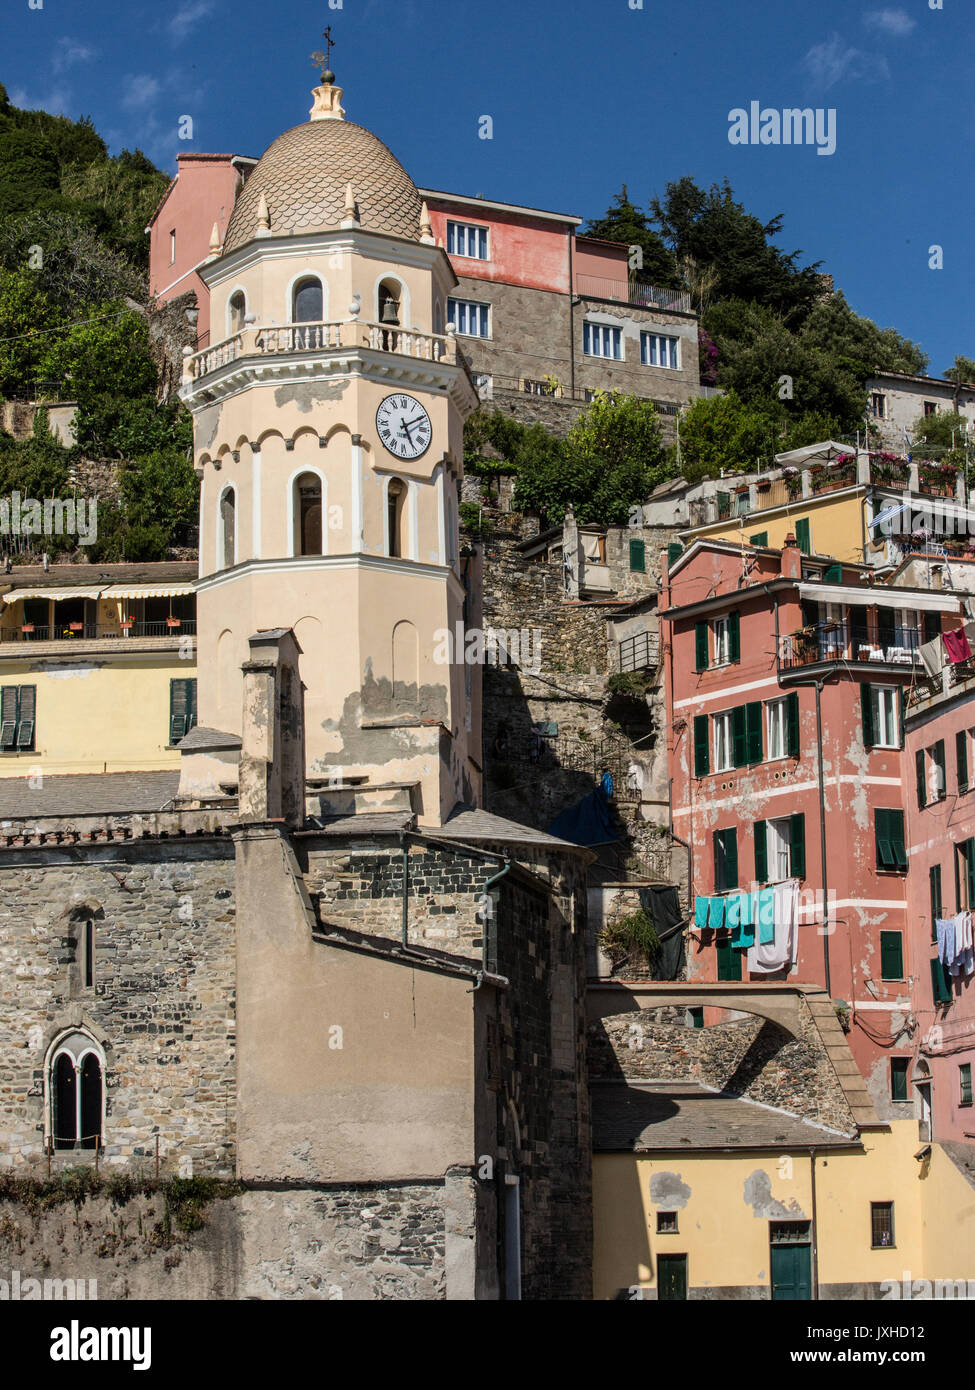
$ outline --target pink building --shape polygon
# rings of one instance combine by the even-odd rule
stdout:
[[[975,1138],[972,1073],[975,1056],[975,976],[956,942],[956,974],[940,958],[935,922],[975,910],[975,668],[968,662],[948,667],[945,679],[919,684],[912,693],[905,719],[904,779],[906,788],[908,851],[911,866],[908,877],[909,967],[917,982],[914,1010],[917,1023],[910,1090],[917,1091],[922,1116],[929,1122],[928,1139],[969,1142]]]
[[[794,543],[777,550],[698,540],[663,570],[660,618],[675,833],[691,845],[694,919],[688,945],[688,978],[704,980],[787,980],[824,986],[850,1021],[850,1046],[881,1119],[909,1117],[902,1081],[913,1056],[905,792],[902,745],[905,692],[923,672],[916,649],[960,621],[960,600],[951,593],[876,585],[865,568],[802,553]],[[751,933],[727,922],[728,899],[741,906],[741,895],[794,881],[799,889],[794,945],[773,970],[774,948],[759,954],[759,927],[751,950],[741,947]]]
[[[216,225],[221,246],[239,189],[257,160],[246,157],[227,154],[184,153],[177,156],[177,175],[171,182],[146,229],[150,237],[149,276],[150,295],[160,304],[191,291],[196,292],[199,315],[197,322],[198,345],[202,348],[209,343],[209,293],[197,273],[209,256],[212,231]]]

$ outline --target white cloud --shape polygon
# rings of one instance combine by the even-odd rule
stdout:
[[[911,33],[916,26],[916,21],[903,9],[886,8],[867,12],[864,16],[864,22],[867,27],[895,37],[902,37]]]
[[[119,101],[121,106],[127,110],[141,110],[155,102],[159,96],[162,86],[157,79],[147,74],[128,75],[124,80]]]
[[[817,86],[827,89],[844,80],[877,81],[889,78],[890,74],[886,59],[880,56],[866,53],[849,44],[835,32],[829,39],[811,48],[802,58],[802,66]]]
[[[25,88],[9,89],[8,97],[11,104],[19,109],[28,110],[41,110],[54,115],[68,115],[69,91],[62,89],[57,89],[46,95],[30,95]]]
[[[213,0],[189,0],[181,5],[167,27],[172,38],[177,41],[182,40],[197,23],[209,15],[214,8]]]
[[[95,55],[96,50],[90,46],[79,41],[68,37],[61,37],[56,43],[52,58],[53,71],[57,74],[78,63],[90,61]]]

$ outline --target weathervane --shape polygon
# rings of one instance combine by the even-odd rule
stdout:
[[[329,25],[323,33],[323,38],[325,39],[327,52],[315,51],[311,56],[311,61],[317,66],[321,68],[321,79],[323,83],[330,82],[334,79],[334,75],[331,71],[330,54],[335,42],[331,36],[331,26]]]

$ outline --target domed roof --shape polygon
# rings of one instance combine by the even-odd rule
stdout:
[[[243,186],[231,216],[223,248],[224,255],[250,241],[256,235],[261,194],[267,199],[271,236],[292,235],[337,227],[345,217],[346,186],[351,185],[361,227],[419,241],[421,198],[412,180],[383,142],[365,128],[342,119],[313,119],[282,134],[267,149]]]

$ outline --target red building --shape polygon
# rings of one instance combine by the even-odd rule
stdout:
[[[896,1097],[913,1052],[908,925],[908,847],[904,805],[903,728],[906,692],[923,672],[917,648],[960,621],[961,600],[951,593],[876,584],[876,572],[803,554],[794,543],[780,551],[698,540],[664,569],[660,611],[674,831],[692,847],[691,894],[695,910],[688,951],[688,978],[704,980],[787,980],[824,985],[849,1021],[850,1045],[881,1119],[907,1118]],[[758,893],[795,880],[799,887],[795,937],[778,969],[770,967],[781,941],[760,952],[758,924],[747,950],[748,930],[726,924],[729,899],[739,916],[743,892]],[[774,909],[789,910],[784,887]]]

